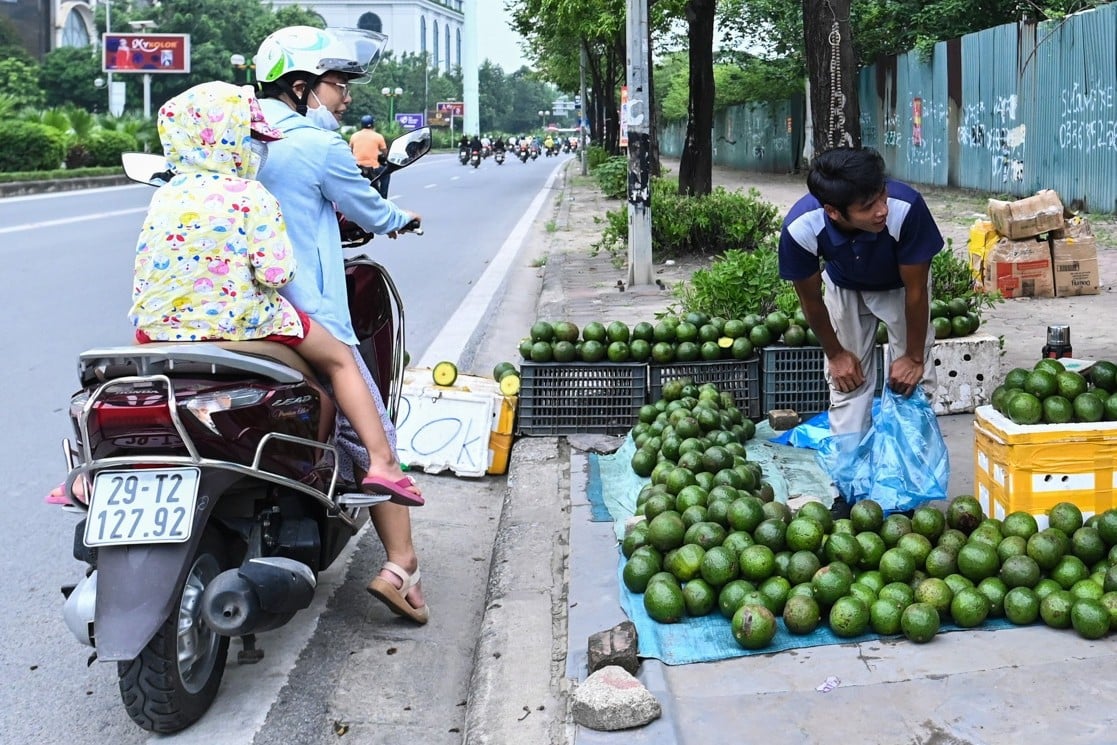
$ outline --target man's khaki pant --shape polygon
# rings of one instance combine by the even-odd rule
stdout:
[[[824,370],[830,390],[829,424],[833,435],[868,431],[871,425],[872,404],[877,374],[874,346],[878,320],[887,326],[889,347],[886,351],[884,378],[887,386],[888,369],[892,360],[904,355],[908,347],[903,288],[883,291],[858,291],[836,287],[824,271],[824,302],[839,341],[843,347],[859,357],[865,378],[863,384],[853,391],[841,392],[836,389],[830,376],[828,359],[824,363]],[[921,385],[927,396],[932,396],[936,386],[936,371],[931,353],[935,338],[929,318],[924,347],[924,371]],[[931,291],[928,280],[928,298]]]

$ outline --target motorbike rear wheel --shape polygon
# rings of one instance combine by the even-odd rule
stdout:
[[[216,697],[223,675],[229,643],[228,637],[218,635],[207,627],[201,617],[200,600],[205,587],[221,572],[228,568],[222,541],[215,529],[207,528],[196,552],[182,592],[178,608],[171,613],[138,657],[128,662],[118,662],[119,686],[123,703],[131,719],[144,730],[169,735],[189,727],[204,715]]]

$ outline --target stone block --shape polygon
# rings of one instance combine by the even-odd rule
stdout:
[[[583,683],[577,686],[572,697],[572,715],[575,723],[593,730],[614,731],[643,726],[660,717],[662,713],[660,704],[641,682],[619,666],[608,666],[591,674]]]
[[[770,425],[774,430],[779,431],[787,430],[797,426],[800,422],[800,416],[795,410],[789,409],[775,409],[768,412],[768,420]]]
[[[630,621],[625,621],[609,629],[598,632],[588,638],[588,656],[587,667],[590,674],[609,666],[619,666],[634,676],[639,666],[637,651],[638,636],[635,625]]]

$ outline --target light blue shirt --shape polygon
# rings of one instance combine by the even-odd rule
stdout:
[[[260,102],[266,121],[283,133],[283,139],[269,143],[267,159],[259,175],[259,181],[278,199],[297,262],[295,277],[281,292],[284,296],[340,340],[349,345],[358,344],[349,314],[343,252],[335,209],[370,233],[382,234],[403,228],[411,216],[380,196],[363,176],[347,144],[338,133],[321,129],[280,101],[264,98]]]

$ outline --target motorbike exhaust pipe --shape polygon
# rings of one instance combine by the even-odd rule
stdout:
[[[251,559],[238,568],[223,572],[207,585],[201,598],[201,613],[208,627],[222,636],[242,636],[279,627],[291,619],[296,612],[310,606],[316,586],[316,579],[312,570],[301,562],[285,557],[260,557]]]

